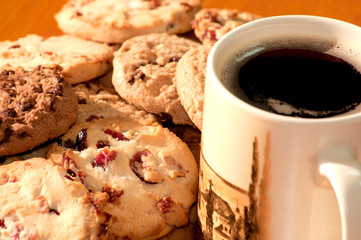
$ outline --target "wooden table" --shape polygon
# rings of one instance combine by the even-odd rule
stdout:
[[[335,18],[342,20],[361,26],[361,0],[203,0],[203,7],[233,8],[258,14],[264,16],[269,16],[289,14],[303,14],[316,15]],[[67,0],[0,0],[0,40],[13,40],[30,33],[38,34],[43,36],[60,35],[61,31],[57,27],[56,23],[53,16]]]

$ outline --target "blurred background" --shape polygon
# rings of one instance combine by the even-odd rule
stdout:
[[[361,0],[203,0],[203,7],[206,8],[214,7],[219,8],[233,8],[257,14],[265,17],[269,16],[291,14],[302,14],[324,16],[338,19],[352,23],[361,26]],[[57,27],[56,23],[53,17],[68,0],[0,0],[0,40],[14,40],[27,34],[32,33],[47,37],[53,35],[60,35],[61,31]]]

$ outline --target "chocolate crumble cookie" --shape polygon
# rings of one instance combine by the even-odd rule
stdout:
[[[4,70],[0,72],[0,156],[15,154],[29,150],[49,140],[57,137],[66,132],[71,125],[76,122],[78,107],[77,99],[69,83],[64,80],[59,66],[49,67],[39,67],[31,71],[27,71],[21,68],[14,70]]]

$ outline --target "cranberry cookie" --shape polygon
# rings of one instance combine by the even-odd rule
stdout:
[[[179,97],[180,101],[188,115],[194,124],[201,130],[202,128],[203,103],[204,101],[204,90],[207,59],[211,48],[212,47],[208,45],[204,45],[195,49],[189,50],[180,60],[177,66],[176,71],[176,80],[177,90]]]
[[[237,11],[239,10],[210,8],[211,9],[203,9],[198,12],[197,13],[192,21],[192,27],[194,30],[196,36],[202,43],[207,44],[213,44],[229,31],[243,24],[259,18],[261,17],[252,13]]]
[[[120,43],[134,36],[145,34],[166,32],[171,34],[182,33],[192,30],[190,23],[194,16],[201,6],[201,0],[104,0],[72,0],[63,6],[62,10],[55,16],[58,25],[65,33],[96,41],[110,43]]]
[[[29,150],[37,146],[66,132],[72,124],[74,124],[77,118],[78,105],[76,97],[70,84],[63,80],[59,66],[49,67],[40,67],[31,71],[27,71],[21,68],[14,70],[4,70],[0,72],[0,156],[15,154]]]
[[[175,72],[178,61],[187,51],[200,45],[199,43],[174,35],[164,34],[152,34],[135,37],[123,43],[122,47],[114,53],[113,68],[113,77],[112,81],[116,91],[128,102],[146,111],[159,115],[163,118],[170,119],[176,124],[182,124],[193,125],[187,114],[179,101],[175,83]]]
[[[64,35],[45,38],[35,35],[27,35],[26,37],[20,38],[16,41],[5,41],[0,43],[0,68],[8,64],[12,66],[20,66],[28,70],[40,65],[57,64],[63,67],[63,71],[64,79],[72,84],[89,80],[102,75],[112,68],[113,49],[107,45],[84,40],[76,37]]]
[[[158,124],[151,126],[143,126],[131,119],[95,119],[91,121],[75,125],[61,138],[61,142],[52,145],[47,156],[61,165],[76,178],[79,178],[84,185],[94,193],[105,193],[109,194],[109,200],[103,209],[110,217],[109,239],[156,239],[165,235],[175,227],[187,225],[189,221],[188,213],[197,196],[198,178],[197,165],[192,154],[185,143],[167,129],[162,127]]]
[[[68,171],[52,162],[48,160],[40,158],[33,158],[28,160],[15,162],[11,164],[0,166],[0,239],[55,240],[71,239],[78,240],[91,239],[89,240],[103,239],[107,239],[108,215],[100,212],[101,201],[95,201],[95,194],[90,193],[83,184],[72,179],[72,172]]]

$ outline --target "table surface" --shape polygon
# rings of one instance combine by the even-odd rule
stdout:
[[[211,7],[237,9],[261,15],[265,17],[270,16],[290,14],[300,14],[315,15],[335,18],[361,26],[361,0],[220,0],[203,0],[203,7],[207,8]],[[13,40],[31,33],[47,37],[54,35],[60,35],[61,31],[57,27],[56,23],[53,16],[67,0],[38,0],[34,1],[26,0],[0,0],[0,40]]]

